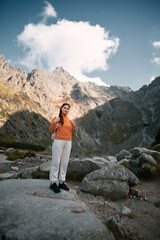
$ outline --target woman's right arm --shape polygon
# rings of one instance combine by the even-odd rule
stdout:
[[[49,128],[49,130],[51,133],[55,133],[53,132],[55,131],[57,122],[59,122],[60,118],[59,120],[59,116],[58,118],[56,117],[55,116],[52,120],[51,124]]]

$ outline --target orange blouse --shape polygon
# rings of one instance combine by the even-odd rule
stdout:
[[[59,122],[58,125],[54,139],[59,140],[66,140],[71,141],[72,139],[72,133],[75,128],[75,126],[72,126],[70,121],[68,117],[66,117],[68,116],[63,114],[63,116],[64,122],[63,127]],[[55,133],[54,132],[56,128],[57,123],[54,123],[54,121],[56,118],[55,116],[52,120],[51,124],[49,128],[49,130],[51,133]]]

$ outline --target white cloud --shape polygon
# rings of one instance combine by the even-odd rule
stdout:
[[[150,84],[156,77],[155,76],[151,76],[150,80]]]
[[[156,53],[152,53],[152,54],[154,57],[151,61],[151,62],[156,64],[159,65],[160,65],[160,57],[156,57]],[[158,42],[159,41],[155,41],[154,43],[153,41],[153,45],[154,47],[159,49],[160,48],[160,41]],[[158,52],[158,54],[159,54],[159,53]]]
[[[42,21],[43,22],[45,23],[47,19],[47,18],[51,17],[56,18],[57,16],[57,14],[55,10],[51,4],[49,2],[45,1],[46,5],[44,8],[44,9],[41,15],[42,15],[43,18]]]
[[[160,63],[160,58],[154,57],[153,61],[152,59],[151,62],[159,65]]]
[[[156,48],[160,48],[160,41],[158,42],[159,41],[155,41],[154,43],[153,41],[153,46]]]
[[[25,26],[24,30],[21,34],[17,36],[18,42],[20,44],[24,47],[25,56],[19,62],[19,64],[24,65],[29,71],[35,68],[39,68],[45,71],[53,71],[56,67],[61,66],[72,75],[81,81],[92,81],[100,85],[104,84],[100,78],[90,78],[85,75],[86,74],[96,70],[102,70],[106,71],[109,67],[108,63],[107,63],[110,57],[117,52],[119,44],[119,39],[116,37],[110,37],[108,32],[102,27],[98,25],[94,26],[90,25],[90,23],[81,21],[79,22],[70,21],[63,19],[54,24],[47,26],[44,22],[36,25],[31,23]]]

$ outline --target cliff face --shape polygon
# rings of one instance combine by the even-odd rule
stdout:
[[[79,122],[82,127],[91,135],[95,138],[99,139],[101,152],[108,152],[113,155],[122,149],[129,149],[138,146],[144,147],[145,146],[150,146],[154,139],[157,132],[160,127],[160,77],[157,77],[149,86],[145,86],[138,91],[134,92],[130,92],[120,97],[112,99],[107,102],[103,105],[96,108],[88,112],[85,118],[79,118]]]
[[[34,69],[30,74],[18,68],[10,66],[6,63],[3,55],[0,55],[0,62],[0,133],[13,135],[17,139],[30,142],[47,141],[49,138],[48,126],[53,116],[58,115],[59,109],[62,103],[69,102],[71,105],[70,117],[77,120],[78,127],[74,135],[74,146],[73,153],[78,154],[85,152],[91,153],[95,151],[115,152],[122,148],[129,148],[135,145],[141,145],[148,146],[153,139],[159,126],[160,100],[159,94],[160,86],[160,78],[155,79],[149,86],[145,86],[135,93],[128,87],[109,86],[111,87],[99,86],[92,83],[82,83],[77,80],[62,68],[58,67],[51,73],[41,71],[40,69]]]

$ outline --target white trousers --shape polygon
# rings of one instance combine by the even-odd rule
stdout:
[[[72,142],[71,141],[63,140],[57,140],[55,139],[52,145],[52,162],[50,172],[50,181],[53,183],[57,183],[58,186],[59,182],[61,182],[65,181],[67,169],[69,159],[70,155]]]

